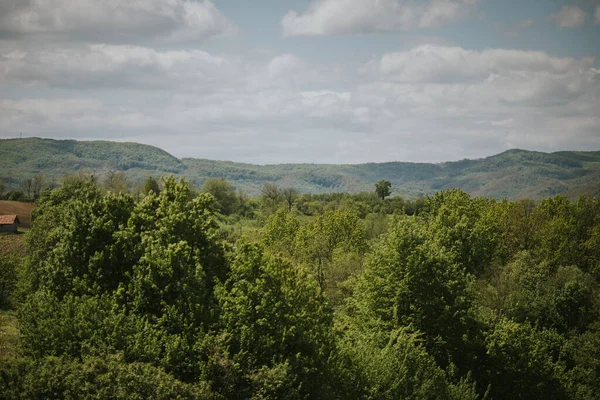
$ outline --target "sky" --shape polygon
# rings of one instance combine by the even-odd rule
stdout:
[[[551,152],[563,150],[600,150],[600,0],[200,0],[0,0],[0,138],[35,136],[60,139],[128,141],[155,145],[178,157],[205,158],[262,164],[285,163],[356,163],[392,161],[437,162],[489,156],[513,148]]]

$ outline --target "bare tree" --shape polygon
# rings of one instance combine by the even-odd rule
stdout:
[[[34,176],[33,181],[33,187],[32,189],[34,198],[38,198],[41,192],[44,181],[42,174],[38,174]]]
[[[27,179],[22,182],[22,186],[26,194],[28,199],[32,199],[31,198],[33,187],[33,179]]]
[[[270,201],[274,209],[281,195],[279,187],[275,183],[271,182],[267,182],[263,184],[261,190],[262,196],[266,201]]]
[[[128,183],[124,172],[114,171],[116,170],[111,170],[106,174],[104,181],[104,187],[107,191],[111,191],[115,193],[128,193]]]
[[[288,211],[291,211],[291,209],[296,198],[297,198],[298,192],[296,189],[292,188],[285,188],[281,190],[281,193],[288,207]]]

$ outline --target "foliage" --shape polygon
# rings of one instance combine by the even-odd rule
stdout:
[[[296,235],[294,245],[294,254],[300,262],[304,262],[312,266],[321,287],[325,287],[328,273],[329,265],[333,259],[336,248],[346,252],[355,252],[362,254],[368,249],[366,232],[360,219],[353,213],[336,210],[337,211],[328,211],[317,217],[315,221],[300,228]]]
[[[467,274],[464,266],[456,262],[452,254],[444,247],[439,245],[424,226],[414,217],[406,217],[397,220],[389,233],[385,235],[366,260],[364,274],[357,282],[355,293],[356,306],[360,315],[376,318],[388,331],[405,326],[423,334],[425,346],[445,369],[450,363],[461,363],[464,368],[466,362],[463,358],[469,355],[469,341],[475,340],[473,332],[476,326],[472,312],[471,276]]]
[[[157,195],[160,193],[160,188],[159,183],[154,177],[150,176],[151,177],[148,177],[144,183],[143,192],[146,195],[152,192]]]
[[[98,176],[105,176],[110,170],[126,172],[130,184],[143,181],[149,176],[159,176],[173,174],[186,178],[192,184],[200,187],[207,178],[224,178],[238,189],[242,189],[251,196],[260,196],[263,183],[270,182],[280,187],[293,188],[301,193],[372,192],[374,184],[380,180],[389,180],[395,192],[412,199],[433,194],[437,191],[458,187],[472,195],[514,199],[529,198],[539,199],[562,193],[572,199],[583,193],[594,196],[599,194],[597,172],[600,168],[600,152],[561,152],[552,154],[519,150],[510,150],[488,158],[435,164],[396,162],[374,164],[348,165],[301,164],[257,165],[189,158],[180,160],[157,148],[134,143],[122,143],[99,141],[68,141],[33,138],[0,140],[0,179],[12,190],[19,189],[20,182],[42,173],[46,182],[59,181],[64,174],[86,169]]]
[[[349,358],[351,373],[355,378],[356,391],[360,393],[360,398],[369,399],[447,399],[451,398],[449,386],[444,373],[436,364],[434,360],[427,352],[416,334],[409,332],[405,329],[399,329],[389,332],[362,330],[355,327],[346,333],[343,340],[340,344],[342,354]]]
[[[245,376],[239,378],[240,383],[230,390],[242,398],[261,398],[263,391],[286,393],[284,397],[305,397],[316,398],[323,397],[322,390],[326,383],[325,366],[333,345],[333,338],[331,334],[331,315],[326,311],[325,300],[315,280],[303,268],[294,266],[280,259],[264,256],[261,249],[255,245],[241,244],[231,268],[229,279],[219,291],[223,341],[232,362],[245,372]]]
[[[391,194],[391,183],[387,180],[382,180],[384,179],[377,181],[375,184],[375,191],[378,197],[382,200],[386,199],[384,198]]]
[[[216,204],[220,212],[226,215],[229,215],[235,211],[238,205],[238,199],[234,190],[228,182],[221,178],[209,178],[204,183],[202,187],[202,192],[211,194],[215,198]]]
[[[13,296],[18,283],[18,275],[20,271],[20,266],[21,262],[19,258],[16,254],[10,254],[4,255],[0,254],[0,310],[14,307],[14,301]]]
[[[98,351],[123,351],[127,360],[149,362],[163,367],[181,379],[191,379],[199,374],[197,342],[216,319],[213,312],[216,302],[212,291],[217,281],[225,279],[226,265],[222,248],[213,237],[217,226],[212,219],[212,199],[204,195],[191,199],[191,191],[185,183],[169,178],[164,181],[164,188],[159,195],[151,193],[135,205],[129,196],[108,193],[104,195],[95,186],[93,181],[73,181],[43,197],[34,213],[34,225],[28,240],[31,253],[28,266],[31,293],[20,310],[25,353],[35,357],[50,355],[80,356]]]
[[[558,360],[563,339],[554,330],[539,330],[527,323],[520,324],[509,320],[501,320],[486,337],[486,344],[490,358],[490,363],[495,367],[491,377],[492,397],[497,398],[532,399],[537,398],[551,398],[556,399],[567,398],[558,378],[562,372],[562,367]]]
[[[45,357],[35,361],[28,359],[19,359],[7,361],[0,360],[0,399],[62,398],[67,399],[186,399],[219,399],[206,386],[186,384],[175,379],[163,370],[144,363],[127,363],[119,355],[106,357],[87,357],[82,361],[65,357]]]
[[[414,202],[398,196],[381,200],[375,192],[312,194],[286,193],[273,178],[262,199],[248,197],[223,179],[205,180],[205,193],[197,194],[187,182],[165,177],[161,189],[155,180],[143,196],[101,190],[94,175],[83,172],[66,177],[61,188],[43,191],[33,211],[26,252],[7,250],[0,259],[0,295],[4,307],[11,307],[11,326],[20,326],[19,347],[14,341],[8,355],[12,360],[0,360],[0,398],[225,398],[230,399],[323,398],[558,399],[594,399],[600,390],[600,249],[600,200],[583,195],[574,201],[560,195],[537,203],[526,199],[515,202],[473,196],[459,189],[444,190]],[[556,167],[582,167],[590,160],[571,155],[548,156],[511,152],[483,163],[489,168],[509,165],[513,156],[527,163],[547,162]],[[465,161],[437,166],[453,173],[474,168],[478,162]],[[322,184],[339,184],[344,178],[338,177]],[[318,181],[307,165],[305,174]],[[372,175],[378,166],[365,165]],[[391,162],[384,167],[391,173],[395,167]]]

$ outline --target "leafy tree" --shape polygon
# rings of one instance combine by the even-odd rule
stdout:
[[[249,198],[245,191],[239,188],[236,194],[237,200],[237,213],[247,218],[254,218],[254,211],[256,203]]]
[[[221,178],[209,178],[203,183],[202,192],[211,194],[216,199],[216,205],[221,213],[228,215],[232,214],[237,209],[238,203],[238,198],[235,191],[231,186],[229,182]]]
[[[4,198],[4,195],[6,191],[6,185],[1,179],[0,182],[0,199]]]
[[[0,360],[0,399],[40,399],[44,398],[87,399],[183,399],[199,399],[208,400],[217,398],[205,384],[187,384],[177,380],[160,368],[143,363],[126,363],[121,355],[103,357],[93,356],[81,360],[64,357],[46,357],[35,361],[30,359]]]
[[[24,353],[38,358],[48,355],[80,356],[98,351],[107,352],[122,351],[128,361],[150,362],[187,381],[198,378],[203,336],[216,321],[214,287],[217,282],[225,280],[226,264],[222,247],[216,240],[211,196],[203,195],[193,198],[188,184],[169,178],[164,181],[164,188],[159,195],[150,194],[137,204],[127,195],[100,192],[92,181],[74,180],[42,196],[33,216],[34,223],[29,238],[30,257],[28,267],[30,293],[20,310]]]
[[[552,330],[539,330],[526,323],[521,324],[508,320],[502,320],[486,338],[486,344],[492,368],[491,377],[491,397],[496,398],[527,399],[538,398],[566,399],[567,395],[560,383],[560,378],[563,372],[563,366],[558,361],[558,356],[563,343],[562,337]]]
[[[379,180],[375,185],[375,191],[378,197],[382,200],[383,200],[388,196],[391,194],[391,184],[389,181],[385,180]]]
[[[341,352],[349,361],[350,374],[355,379],[345,384],[353,383],[360,398],[371,399],[476,399],[477,395],[472,387],[462,388],[459,396],[454,396],[453,392],[459,389],[448,383],[444,372],[436,365],[435,361],[424,348],[418,335],[401,328],[388,332],[355,327],[346,330],[340,345]]]
[[[300,223],[296,217],[282,208],[268,218],[263,231],[263,244],[268,248],[277,253],[278,252],[289,256],[293,256],[296,236],[300,227]]]
[[[362,255],[367,249],[367,235],[362,221],[353,213],[338,210],[326,212],[318,217],[315,221],[300,228],[295,239],[294,253],[298,260],[311,265],[322,288],[326,287],[326,275],[328,271],[328,265],[332,260],[335,249],[342,249],[347,252],[355,252]]]
[[[455,260],[466,268],[467,272],[480,276],[493,259],[497,246],[498,230],[494,222],[483,217],[492,204],[489,199],[479,198],[471,199],[467,193],[458,188],[439,192],[426,199],[423,212],[421,213],[435,241],[448,250]]]
[[[241,244],[234,260],[228,280],[218,293],[226,347],[234,365],[239,365],[245,376],[239,377],[237,385],[232,389],[238,398],[259,398],[256,392],[267,390],[265,384],[271,381],[269,391],[284,393],[286,398],[324,398],[328,397],[322,391],[327,382],[325,374],[327,361],[333,348],[332,323],[331,315],[326,311],[326,301],[320,291],[315,279],[301,267],[294,266],[280,259],[265,256],[261,248],[255,245]],[[272,378],[260,378],[261,385],[254,389],[250,383],[265,374]]]
[[[591,330],[580,335],[571,336],[563,348],[564,360],[564,364],[571,366],[561,377],[561,382],[563,387],[569,394],[569,398],[590,400],[595,398],[600,390],[600,325],[597,321]]]
[[[471,277],[466,273],[464,266],[456,262],[451,253],[432,239],[426,227],[413,217],[405,217],[397,220],[395,225],[366,258],[364,274],[357,280],[353,301],[361,318],[374,318],[382,323],[386,330],[391,330],[401,327],[410,327],[416,331],[422,332],[425,346],[435,357],[440,366],[445,368],[452,362],[464,368],[470,363],[469,358],[472,354],[470,341],[476,342],[476,331],[477,327],[472,309]]]
[[[152,192],[157,195],[160,194],[160,187],[158,182],[154,177],[150,176],[145,180],[143,189],[143,193],[146,195]]]
[[[578,265],[585,272],[589,272],[600,281],[600,247],[596,246],[600,243],[600,200],[581,195],[575,202],[569,202],[567,198],[562,196],[542,200],[535,211],[535,216],[542,221],[536,232],[536,245],[533,251],[540,259],[547,261],[554,267],[572,265]]]

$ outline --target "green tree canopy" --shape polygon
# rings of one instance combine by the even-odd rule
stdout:
[[[383,200],[388,196],[391,194],[391,183],[387,180],[380,180],[375,183],[375,191],[378,197],[382,200]]]
[[[229,182],[221,178],[209,178],[203,183],[202,192],[211,194],[216,199],[216,205],[221,213],[228,215],[232,213],[237,209],[238,203],[238,197],[235,191]]]

